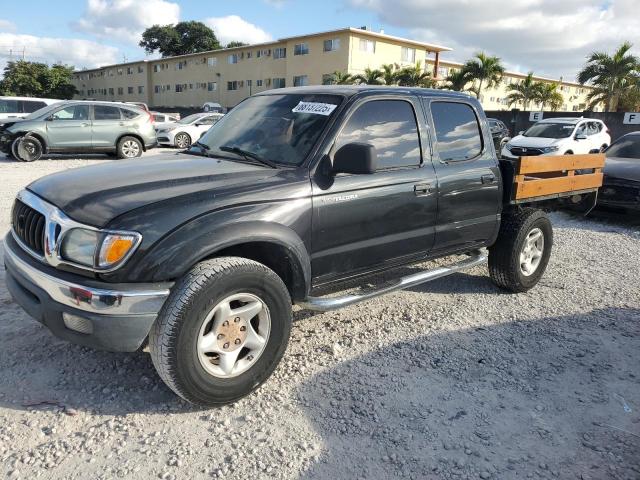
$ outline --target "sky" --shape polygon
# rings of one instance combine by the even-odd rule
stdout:
[[[234,40],[255,43],[291,36],[340,28],[366,26],[376,31],[451,47],[454,51],[443,54],[442,59],[464,61],[479,50],[500,57],[509,70],[524,72],[533,71],[536,75],[573,81],[589,53],[596,51],[612,51],[626,39],[635,44],[634,53],[640,55],[640,0],[283,0],[39,0],[15,1],[0,0],[0,69],[8,59],[22,58],[49,63],[60,62],[80,68],[148,58],[138,45],[142,31],[151,25],[176,23],[181,20],[199,20],[212,27],[222,44]]]

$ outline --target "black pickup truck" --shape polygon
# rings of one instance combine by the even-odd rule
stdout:
[[[547,265],[552,247],[552,225],[541,210],[505,203],[503,180],[487,121],[478,101],[464,94],[423,89],[330,86],[270,90],[244,100],[186,151],[71,170],[40,178],[18,194],[12,212],[12,229],[5,239],[6,280],[13,297],[29,313],[58,336],[75,343],[115,351],[134,351],[147,342],[157,372],[172,390],[190,402],[209,406],[232,402],[254,390],[272,374],[287,347],[292,321],[292,304],[319,311],[330,310],[476,266],[488,260],[490,277],[499,287],[519,293],[537,284]],[[346,295],[318,296],[319,289],[335,293],[341,282],[455,253],[462,256],[449,265],[403,277],[376,290]]]

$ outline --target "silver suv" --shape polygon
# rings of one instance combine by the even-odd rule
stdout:
[[[139,157],[143,151],[157,145],[157,140],[152,117],[149,113],[136,106],[121,103],[89,101],[66,101],[40,109],[24,118],[0,125],[0,150],[23,160],[34,160],[44,153],[65,153],[96,152],[115,153],[120,158],[130,158]],[[16,155],[16,145],[19,141],[21,147],[29,155]]]

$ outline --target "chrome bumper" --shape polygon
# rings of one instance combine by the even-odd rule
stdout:
[[[54,301],[62,305],[94,314],[105,315],[144,315],[157,314],[164,303],[170,292],[167,284],[156,285],[132,284],[126,284],[126,289],[121,286],[110,287],[106,282],[99,287],[90,284],[95,282],[90,281],[78,283],[61,279],[41,271],[19,257],[17,253],[11,249],[10,232],[4,240],[4,260],[7,267],[15,271],[27,280],[43,289]]]

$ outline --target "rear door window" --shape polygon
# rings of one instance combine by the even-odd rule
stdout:
[[[349,119],[336,140],[336,151],[342,146],[349,143],[370,143],[376,148],[379,169],[418,166],[421,161],[421,154],[419,137],[416,119],[412,104],[404,100],[377,100],[367,102],[359,107]]]
[[[120,109],[116,107],[111,106],[99,105],[94,105],[94,120],[115,120],[121,118],[120,113]]]
[[[437,101],[431,103],[431,109],[436,137],[436,147],[440,160],[445,162],[469,160],[478,156],[482,153],[483,145],[480,125],[477,117],[472,107],[466,103]]]

